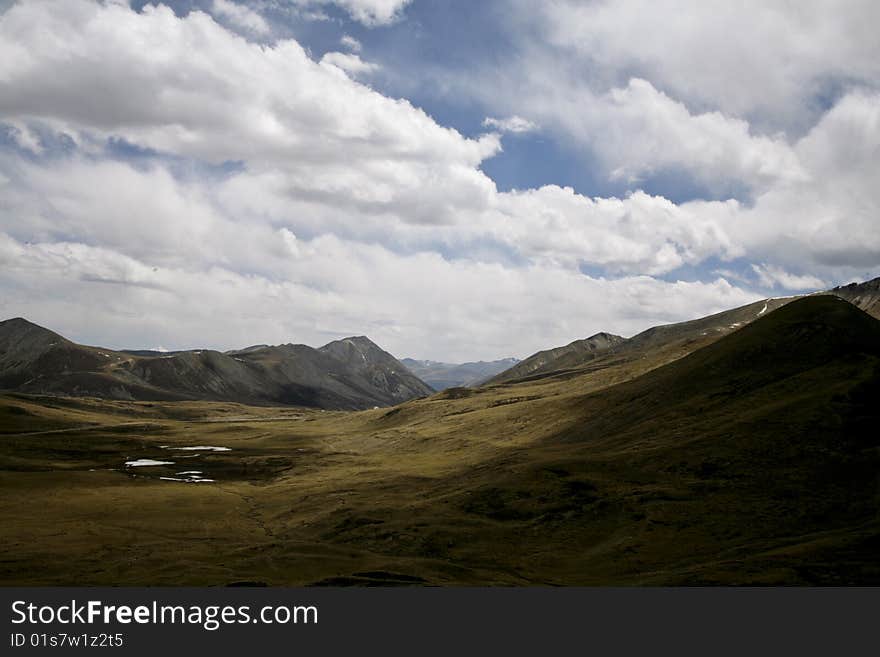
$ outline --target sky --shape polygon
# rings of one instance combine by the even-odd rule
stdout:
[[[812,291],[880,275],[880,5],[870,0],[781,2],[449,0],[130,0],[0,0],[0,318],[23,316],[78,342],[116,348],[237,348],[252,344],[306,343],[315,346],[349,335],[366,335],[396,356],[455,362],[520,357],[603,331],[629,336],[654,325],[699,317],[764,298]]]

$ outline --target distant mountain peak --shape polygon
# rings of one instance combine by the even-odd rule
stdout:
[[[471,387],[478,386],[491,377],[505,370],[519,362],[517,358],[508,358],[492,361],[482,361],[459,363],[450,363],[428,360],[420,360],[408,358],[401,361],[414,374],[438,391],[454,387]]]
[[[392,355],[382,349],[370,339],[365,336],[352,336],[333,341],[317,349],[322,352],[344,360],[352,358],[354,353],[358,355],[363,363],[372,363],[384,361],[391,359],[397,362]]]
[[[339,339],[326,344],[320,349],[331,348],[335,345],[339,345],[348,344],[363,349],[374,349],[383,351],[376,343],[366,336],[361,335],[359,336],[351,336]]]

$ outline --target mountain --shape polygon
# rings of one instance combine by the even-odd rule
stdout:
[[[101,391],[100,396],[109,395],[114,385],[114,380],[106,375],[107,370],[123,362],[128,357],[115,351],[78,345],[49,330],[31,323],[21,317],[0,322],[0,389],[39,390],[52,393],[69,391]]]
[[[432,388],[413,374],[397,359],[364,336],[358,336],[335,341],[321,347],[319,351],[345,363],[359,376],[367,380],[373,387],[383,391],[395,404],[433,393]]]
[[[595,386],[603,386],[627,380],[685,356],[761,318],[799,297],[767,299],[700,319],[654,327],[628,339],[603,332],[559,348],[539,352],[521,362],[504,361],[455,365],[409,360],[403,364],[364,337],[345,338],[316,349],[303,345],[255,346],[224,353],[208,350],[161,352],[145,350],[124,352],[76,344],[55,333],[20,318],[0,322],[0,389],[38,393],[128,399],[157,400],[195,399],[292,404],[337,409],[358,409],[395,404],[432,393],[431,387],[418,377],[422,375],[437,388],[503,384],[528,380],[561,380],[589,373]],[[880,278],[863,283],[855,283],[828,290],[876,317],[880,314]],[[511,365],[499,373],[491,370]]]
[[[453,387],[465,387],[478,385],[503,371],[507,370],[519,362],[517,358],[509,358],[492,361],[483,361],[455,364],[406,358],[401,361],[410,371],[437,391],[441,391]]]
[[[534,462],[519,475],[499,476],[482,493],[494,517],[533,519],[525,526],[542,526],[562,550],[564,540],[591,547],[590,558],[559,566],[562,581],[619,578],[633,582],[694,583],[842,583],[880,581],[876,553],[880,456],[877,429],[880,413],[875,403],[880,387],[880,324],[865,313],[828,295],[798,299],[686,356],[622,384],[572,398],[554,407],[569,425],[535,444]],[[543,467],[562,473],[558,498],[536,476]],[[575,493],[566,508],[562,494],[567,488]],[[534,504],[539,494],[553,502]],[[524,561],[531,548],[521,545]]]
[[[143,400],[221,400],[255,404],[278,403],[334,409],[357,409],[391,405],[433,392],[431,388],[410,373],[399,361],[364,337],[341,340],[316,349],[303,345],[260,346],[224,353],[211,350],[197,350],[173,352],[133,351],[119,352],[76,344],[48,330],[19,318],[0,323],[0,389],[33,393]]]
[[[408,571],[443,581],[443,570],[430,571],[429,558],[465,570],[453,581],[470,584],[569,585],[648,584],[880,584],[876,552],[880,530],[880,442],[876,428],[880,422],[880,322],[831,295],[797,298],[681,358],[618,384],[595,389],[588,370],[573,371],[566,380],[538,379],[477,389],[468,397],[413,402],[347,429],[357,436],[405,434],[418,443],[425,463],[441,457],[450,474],[420,492],[425,501],[409,505],[405,514],[385,514],[376,528],[337,530],[346,547],[378,545],[379,536],[393,535],[400,548],[384,567],[425,556],[425,570]],[[352,526],[355,518],[371,513],[365,505],[331,518],[338,527]],[[387,475],[382,478],[386,497],[394,485]],[[366,489],[356,489],[350,497],[366,495]]]
[[[880,277],[863,283],[852,283],[848,285],[833,288],[828,292],[841,297],[863,310],[875,318],[880,319]]]
[[[228,352],[229,357],[241,363],[256,367],[266,374],[278,389],[276,399],[283,402],[310,406],[349,409],[391,405],[433,393],[433,389],[410,373],[403,364],[365,337],[361,336],[335,341],[316,349],[303,345],[290,344],[271,347],[253,347],[237,352]]]
[[[654,365],[679,358],[726,335],[802,296],[767,298],[751,304],[698,319],[653,327],[628,339],[604,333],[557,348],[538,352],[507,370],[484,382],[489,385],[554,375],[568,376],[575,369],[587,367],[595,371],[609,365],[618,365],[625,361],[647,360]],[[841,297],[876,318],[880,319],[880,277],[863,283],[854,283],[814,294],[822,295],[831,294]]]
[[[694,320],[652,327],[628,339],[606,333],[600,333],[584,340],[576,341],[564,347],[539,352],[486,382],[487,385],[550,377],[569,377],[585,369],[598,372],[610,367],[629,365],[633,376],[686,355],[756,320],[788,303],[796,297],[770,298]]]
[[[486,381],[486,383],[500,383],[520,379],[529,376],[550,372],[579,365],[589,361],[608,351],[625,340],[619,336],[602,332],[585,339],[575,341],[565,346],[542,351],[536,353]]]
[[[708,405],[705,410],[718,409],[731,401],[739,401],[760,390],[769,392],[782,382],[788,393],[809,392],[793,385],[793,380],[803,376],[821,388],[822,370],[837,368],[844,370],[855,364],[857,369],[880,358],[880,323],[866,313],[833,296],[825,294],[799,298],[761,319],[678,360],[617,388],[614,394],[627,397],[636,402],[627,414],[626,423],[634,423],[679,404],[697,402]],[[767,401],[784,399],[768,393]],[[836,376],[827,378],[827,383],[841,380]],[[852,361],[860,358],[867,359],[858,365]]]

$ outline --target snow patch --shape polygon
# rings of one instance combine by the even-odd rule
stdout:
[[[125,464],[126,467],[145,467],[154,466],[173,465],[174,462],[154,460],[155,459],[139,459],[131,461],[126,461]]]
[[[178,477],[159,477],[160,480],[169,481],[173,481],[185,483],[213,483],[216,481],[212,479],[203,478],[197,475],[185,477],[176,476]]]
[[[232,451],[231,448],[226,447],[210,446],[189,446],[185,447],[168,447],[167,449],[182,451],[208,451],[221,452]]]

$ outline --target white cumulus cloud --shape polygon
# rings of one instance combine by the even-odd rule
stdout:
[[[490,117],[486,117],[482,124],[485,127],[496,129],[502,132],[521,133],[536,131],[538,127],[535,123],[516,115],[501,119]]]
[[[356,54],[336,52],[328,52],[321,58],[321,63],[332,65],[354,75],[358,74],[375,72],[379,68],[376,64],[364,61]]]
[[[232,0],[213,0],[212,5],[212,14],[228,21],[233,25],[243,30],[259,35],[265,35],[271,32],[271,28],[263,16],[243,4],[236,3]]]
[[[814,276],[806,275],[798,275],[790,273],[779,267],[767,264],[753,264],[752,268],[754,272],[758,277],[760,282],[764,287],[771,288],[781,287],[787,290],[814,290],[821,289],[827,285],[824,282]]]

